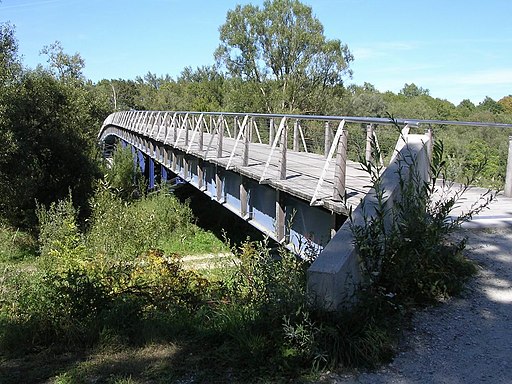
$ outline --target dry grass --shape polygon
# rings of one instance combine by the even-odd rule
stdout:
[[[113,347],[88,353],[84,351],[69,352],[60,354],[55,351],[47,350],[29,355],[19,359],[4,360],[0,362],[0,382],[4,384],[17,383],[60,383],[153,383],[176,382],[179,378],[180,367],[182,359],[180,346],[170,343],[156,343],[141,347]]]

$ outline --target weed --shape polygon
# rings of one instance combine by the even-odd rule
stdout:
[[[136,159],[130,148],[123,148],[119,145],[114,152],[111,166],[106,169],[106,173],[102,184],[124,201],[130,201],[144,195],[147,188],[144,178],[140,169],[136,163]]]
[[[442,174],[445,163],[443,159],[443,147],[441,142],[436,142],[433,147],[433,152],[430,170],[431,180],[423,181],[415,158],[403,158],[399,160],[399,199],[392,204],[387,204],[386,191],[382,190],[380,170],[370,163],[365,164],[374,180],[377,207],[373,216],[364,218],[365,226],[352,226],[364,269],[374,292],[398,297],[398,301],[422,304],[434,303],[438,298],[459,293],[466,278],[474,273],[475,269],[460,256],[465,244],[464,241],[451,243],[448,236],[473,214],[482,209],[493,197],[492,193],[468,213],[455,219],[450,219],[450,213],[458,200],[466,190],[466,186],[447,196],[439,196],[437,180]]]

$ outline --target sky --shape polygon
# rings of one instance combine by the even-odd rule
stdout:
[[[456,104],[466,98],[477,104],[487,96],[497,100],[512,93],[512,0],[303,0],[324,26],[324,34],[329,39],[338,39],[348,46],[354,57],[351,67],[354,76],[345,83],[362,85],[366,82],[373,84],[378,90],[398,92],[407,84],[413,83],[429,90],[431,96],[448,100]],[[0,0],[0,22],[9,22],[14,25],[24,65],[32,69],[47,59],[39,53],[44,46],[59,40],[67,54],[79,53],[85,61],[84,75],[94,82],[104,79],[132,79],[150,72],[160,75],[170,74],[175,79],[187,65],[193,68],[214,64],[213,54],[219,43],[219,27],[225,22],[227,12],[239,4],[264,4],[259,0]]]

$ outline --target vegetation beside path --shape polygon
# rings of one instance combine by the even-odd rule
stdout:
[[[463,242],[451,244],[447,235],[456,227],[446,220],[454,201],[432,201],[433,185],[403,183],[404,203],[392,212],[392,228],[386,231],[377,218],[354,231],[371,282],[359,294],[357,304],[345,311],[327,312],[310,304],[306,290],[306,271],[310,261],[299,259],[283,249],[276,252],[264,242],[244,242],[232,248],[233,256],[220,258],[218,266],[212,271],[185,265],[181,245],[197,240],[199,254],[204,251],[204,238],[211,236],[194,226],[190,208],[164,189],[150,194],[126,192],[126,188],[139,188],[136,174],[122,171],[133,168],[133,159],[120,150],[116,154],[117,164],[98,185],[90,204],[91,214],[87,222],[81,224],[70,197],[38,210],[39,225],[38,254],[34,255],[34,244],[24,235],[3,226],[2,237],[7,240],[2,251],[3,270],[1,280],[2,300],[0,304],[0,372],[6,383],[18,382],[23,378],[51,380],[61,383],[100,382],[131,383],[154,382],[274,382],[311,379],[324,370],[357,367],[375,367],[392,358],[402,330],[413,308],[459,293],[465,280],[475,272],[474,266],[462,257]],[[209,240],[207,248],[226,252],[226,244]],[[443,165],[440,146],[435,146],[433,165]],[[112,173],[128,175],[131,186],[124,177],[118,178]],[[432,175],[439,175],[440,168],[432,167]]]

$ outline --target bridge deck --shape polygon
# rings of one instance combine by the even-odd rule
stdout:
[[[326,162],[325,156],[313,153],[300,152],[287,149],[286,158],[286,178],[281,180],[279,176],[280,158],[280,150],[276,148],[265,172],[266,164],[271,154],[272,147],[268,144],[250,143],[248,162],[247,166],[243,166],[244,145],[243,141],[236,142],[236,138],[222,137],[222,156],[218,157],[217,150],[219,143],[218,135],[203,132],[203,150],[199,148],[197,137],[187,144],[184,129],[178,129],[175,137],[173,131],[168,131],[167,138],[164,131],[154,136],[155,140],[169,144],[196,157],[213,162],[257,181],[264,175],[263,183],[269,184],[276,189],[281,190],[302,200],[311,201],[319,183],[319,177],[322,173]],[[347,214],[349,208],[357,206],[364,195],[368,192],[370,183],[370,176],[361,169],[361,164],[353,161],[347,161],[346,172],[346,202],[336,201],[332,198],[334,186],[334,158],[327,167],[324,179],[319,188],[315,200],[315,205],[323,206],[336,213]],[[192,137],[190,129],[188,133]]]

